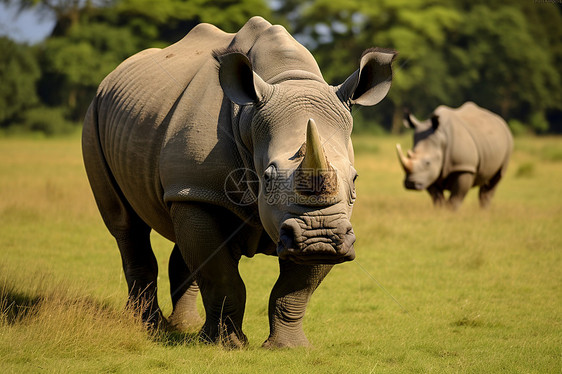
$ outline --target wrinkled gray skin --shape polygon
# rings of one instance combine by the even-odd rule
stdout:
[[[440,105],[429,120],[421,122],[409,113],[405,113],[404,126],[414,129],[414,147],[404,155],[399,145],[397,145],[398,158],[406,174],[404,184],[407,189],[416,190],[427,190],[436,206],[446,205],[454,210],[459,207],[470,188],[479,186],[479,204],[484,208],[489,205],[499,181],[505,174],[513,147],[513,138],[507,125],[501,117],[468,101],[457,109]],[[451,192],[448,201],[444,196],[445,189]]]
[[[356,71],[340,86],[332,87],[325,82],[312,55],[280,26],[273,26],[260,17],[254,17],[236,34],[225,33],[209,24],[200,24],[179,42],[164,49],[148,49],[127,59],[102,82],[86,116],[83,133],[83,153],[87,174],[104,223],[118,243],[129,290],[129,303],[141,308],[144,321],[154,325],[165,323],[156,298],[157,263],[150,245],[149,233],[154,230],[175,243],[169,263],[173,310],[168,323],[181,331],[201,323],[194,302],[201,291],[206,316],[201,332],[202,339],[236,347],[243,346],[247,341],[242,329],[246,293],[238,268],[240,257],[262,253],[279,257],[280,274],[271,294],[269,305],[270,334],[264,347],[284,347],[309,345],[301,327],[308,299],[335,263],[353,260],[355,238],[350,222],[352,206],[355,201],[351,109],[352,104],[374,105],[384,98],[390,88],[392,51],[377,49],[366,51]],[[225,193],[229,172],[240,168],[248,169],[248,177],[259,175],[259,184],[250,184],[258,198],[256,202],[244,205],[231,201]],[[297,172],[312,169],[319,187],[308,191],[294,189],[282,192],[293,199],[290,203],[274,200],[264,186],[276,180],[292,186]]]

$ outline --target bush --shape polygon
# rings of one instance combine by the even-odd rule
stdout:
[[[24,115],[24,120],[20,127],[22,131],[31,132],[37,132],[42,133],[48,136],[67,134],[71,132],[76,128],[76,124],[67,120],[65,117],[65,112],[63,108],[55,107],[56,108],[46,107],[38,107],[27,111]]]
[[[525,162],[527,163],[522,163],[517,169],[515,175],[518,178],[530,178],[534,176],[535,174],[535,167],[534,163],[530,162]]]
[[[531,132],[529,128],[524,124],[518,120],[514,119],[510,119],[508,123],[510,129],[513,135],[516,136],[526,135],[530,133]]]
[[[562,161],[562,149],[558,146],[547,145],[542,148],[540,154],[542,159],[546,161],[557,162]]]
[[[383,135],[388,133],[380,124],[369,118],[365,118],[365,115],[357,110],[353,112],[353,132],[357,134],[360,133],[366,133],[374,135]]]
[[[38,100],[35,85],[39,77],[40,73],[39,67],[29,47],[25,45],[20,45],[5,37],[0,37],[0,79],[0,127],[4,127],[9,124],[15,121],[21,120],[21,113],[31,107],[37,105]]]
[[[532,128],[538,133],[546,133],[549,129],[549,124],[545,117],[544,113],[540,112],[536,112],[531,115],[531,116],[529,121]]]

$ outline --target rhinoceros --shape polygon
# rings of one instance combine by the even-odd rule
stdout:
[[[453,209],[458,208],[471,188],[479,185],[479,205],[484,208],[489,205],[499,182],[505,174],[513,147],[513,138],[505,121],[499,116],[471,102],[467,102],[460,107],[455,109],[443,105],[436,108],[429,120],[419,121],[410,112],[405,112],[404,125],[415,130],[413,149],[404,154],[399,143],[396,147],[398,158],[406,174],[404,182],[405,188],[412,190],[427,190],[436,206],[445,205]],[[445,201],[444,190],[450,191],[449,199]]]
[[[224,32],[210,24],[199,24],[177,43],[162,49],[148,49],[128,58],[102,81],[85,117],[82,141],[85,167],[96,202],[107,229],[117,241],[128,286],[128,303],[135,306],[147,325],[187,329],[200,321],[196,308],[196,296],[201,292],[206,318],[200,332],[201,340],[239,347],[248,343],[242,327],[246,293],[238,268],[241,256],[251,257],[258,253],[279,257],[279,277],[271,293],[269,304],[270,335],[263,345],[268,348],[309,345],[301,325],[309,297],[334,265],[354,259],[355,234],[349,219],[356,196],[354,158],[351,140],[353,105],[373,106],[384,98],[390,88],[392,77],[391,64],[397,52],[376,47],[365,51],[358,61],[358,68],[339,86],[327,85],[312,54],[280,26],[272,25],[261,17],[253,17],[235,34]],[[169,262],[169,275],[173,310],[167,321],[161,314],[156,295],[158,267],[150,242],[151,229],[174,243]]]

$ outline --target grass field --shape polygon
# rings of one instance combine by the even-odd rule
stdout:
[[[198,343],[193,335],[149,334],[123,308],[127,293],[117,248],[101,222],[82,167],[79,136],[61,139],[0,139],[0,373],[44,372],[117,373],[163,372],[206,373],[354,373],[455,372],[562,373],[562,138],[518,138],[507,178],[501,183],[490,210],[479,211],[476,190],[471,191],[458,213],[433,209],[428,194],[406,191],[402,187],[402,174],[393,149],[398,140],[404,148],[410,146],[410,138],[359,136],[355,138],[358,199],[353,218],[357,240],[357,260],[336,266],[313,296],[304,322],[305,332],[315,348],[273,351],[259,348],[268,335],[267,304],[270,291],[277,276],[277,260],[263,256],[242,260],[241,269],[248,295],[244,327],[251,344],[241,352]],[[172,312],[166,271],[172,244],[154,234],[154,246],[160,265],[159,301],[166,315]]]

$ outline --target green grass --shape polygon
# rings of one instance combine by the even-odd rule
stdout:
[[[433,209],[428,195],[402,189],[402,173],[393,150],[396,141],[408,148],[410,138],[360,136],[354,139],[357,149],[356,160],[358,197],[353,218],[357,240],[357,261],[336,266],[312,297],[303,328],[315,348],[273,351],[259,348],[268,335],[267,300],[278,273],[276,259],[259,255],[240,264],[248,295],[244,326],[251,345],[238,352],[198,343],[192,334],[148,334],[124,307],[127,291],[118,250],[103,225],[85,178],[78,137],[55,139],[0,139],[0,372],[87,372],[288,373],[520,372],[529,373],[561,373],[562,367],[562,184],[562,138],[517,138],[512,163],[488,211],[478,209],[476,189],[471,192],[457,213]],[[159,300],[166,316],[171,310],[166,270],[172,244],[154,234],[154,246],[160,265]]]

